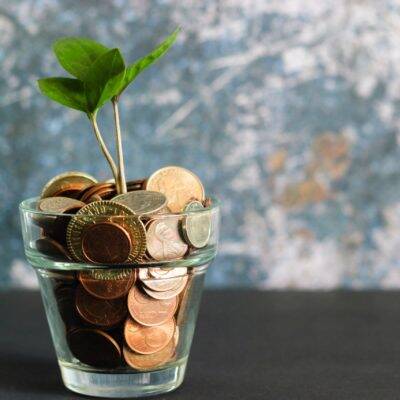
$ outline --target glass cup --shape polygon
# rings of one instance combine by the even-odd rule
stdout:
[[[75,392],[87,395],[118,398],[146,396],[169,392],[177,388],[183,381],[195,327],[205,274],[209,265],[216,255],[219,230],[219,204],[214,198],[210,206],[203,209],[175,214],[161,213],[149,216],[122,216],[45,213],[37,210],[37,198],[22,201],[20,211],[25,252],[28,260],[37,274],[44,305],[63,381],[66,387]],[[148,242],[146,252],[139,261],[101,263],[93,259],[90,252],[97,248],[95,255],[107,257],[110,248],[124,252],[124,237],[119,235],[119,226],[128,227],[139,219],[143,224]],[[112,221],[108,241],[98,242],[92,226]],[[180,238],[173,242],[172,237],[174,232],[167,230],[172,226],[177,226]],[[151,234],[158,235],[158,244],[162,246],[151,249]],[[133,234],[130,250],[134,254],[137,238]],[[201,222],[201,230],[190,232],[190,227],[198,227]],[[75,237],[78,225],[81,235]],[[115,227],[115,236],[110,235]]]

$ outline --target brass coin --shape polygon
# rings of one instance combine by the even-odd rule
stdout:
[[[139,277],[143,284],[148,288],[154,291],[168,291],[176,289],[180,286],[184,279],[186,275],[179,275],[175,277],[155,278],[149,274],[148,270],[144,268],[139,268]]]
[[[84,261],[84,255],[82,249],[82,239],[86,228],[91,225],[104,222],[113,222],[119,225],[127,231],[130,237],[131,245],[131,250],[127,262],[131,263],[139,261],[144,255],[146,248],[146,236],[144,227],[142,223],[133,213],[129,208],[120,204],[110,201],[101,201],[91,203],[80,209],[76,215],[71,220],[67,229],[67,243],[70,251],[75,260],[80,261]]]
[[[102,299],[113,299],[125,296],[129,291],[135,282],[136,278],[135,270],[130,269],[99,269],[84,271],[79,271],[79,280],[87,292],[96,297]]]
[[[179,281],[172,289],[166,291],[154,290],[150,289],[147,285],[143,287],[144,292],[148,295],[154,299],[161,300],[166,300],[176,298],[184,289],[188,280],[188,275],[181,277]],[[177,279],[179,278],[175,278],[173,279]]]
[[[152,370],[167,363],[174,355],[175,349],[174,340],[172,338],[165,348],[161,350],[152,354],[139,354],[133,351],[127,346],[123,346],[123,355],[125,360],[129,366],[137,370],[141,371]]]
[[[152,354],[157,352],[166,347],[173,337],[175,329],[175,322],[173,317],[162,324],[157,326],[145,326],[141,325],[129,317],[126,321],[124,329],[124,334],[125,340],[130,349],[141,354]]]
[[[112,336],[98,329],[78,328],[68,332],[67,337],[68,346],[72,354],[81,362],[90,366],[100,368],[115,368],[121,363],[121,348]]]
[[[156,300],[142,293],[137,286],[133,286],[128,295],[128,308],[131,315],[138,323],[147,326],[154,326],[162,324],[171,318],[175,312],[178,304],[177,297],[165,300]]]
[[[72,260],[69,254],[65,248],[61,244],[56,241],[48,237],[44,237],[39,239],[35,241],[36,248],[39,252],[56,259]]]
[[[179,219],[170,217],[153,220],[148,226],[146,235],[147,239],[147,250],[150,256],[157,261],[178,259],[184,256],[189,248],[182,240],[179,233]]]
[[[91,295],[84,289],[82,285],[79,285],[76,291],[75,306],[79,314],[84,320],[90,324],[105,328],[109,328],[113,327],[122,321],[126,317],[127,311],[124,297],[111,300],[105,300],[97,298]]]
[[[131,252],[131,242],[129,234],[125,229],[116,223],[108,222],[101,222],[90,225],[85,228],[82,237],[82,252],[86,260],[93,263],[112,264],[120,264],[126,262]]]
[[[204,211],[204,207],[201,202],[197,201],[190,201],[185,207],[184,212],[189,212],[183,219],[182,223],[182,227],[183,235],[188,244],[189,244],[196,248],[201,248],[205,247],[208,243],[210,238],[211,230],[211,217],[210,212]]]
[[[78,200],[65,197],[58,196],[56,197],[49,197],[39,200],[38,205],[38,210],[48,213],[75,213],[86,204]]]
[[[57,195],[64,190],[72,187],[76,188],[80,185],[80,190],[82,190],[86,187],[91,185],[97,182],[95,178],[85,173],[77,171],[70,171],[58,175],[54,177],[49,181],[47,182],[42,191],[41,198],[51,197]]]
[[[169,166],[158,170],[151,175],[146,182],[146,190],[150,190],[163,193],[167,199],[167,205],[171,212],[176,213],[182,211],[184,207],[189,201],[193,199],[201,201],[204,199],[204,188],[199,178],[189,170],[175,166]]]
[[[167,200],[164,194],[157,192],[146,190],[139,190],[131,192],[124,194],[118,195],[111,200],[127,206],[136,214],[140,215],[153,214],[164,208],[166,206]]]

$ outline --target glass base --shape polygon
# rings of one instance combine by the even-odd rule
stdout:
[[[174,390],[180,386],[184,378],[186,366],[186,361],[179,365],[175,365],[161,370],[145,372],[121,373],[102,373],[85,371],[73,367],[60,364],[60,367],[63,381],[66,387],[72,391],[81,394],[98,397],[119,398],[129,398],[149,396],[166,393]]]

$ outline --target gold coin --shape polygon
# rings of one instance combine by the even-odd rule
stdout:
[[[56,196],[58,197],[49,197],[39,200],[38,205],[38,210],[49,213],[74,213],[86,204],[78,200],[66,197]]]
[[[203,201],[205,195],[203,186],[199,178],[195,174],[188,170],[177,166],[169,166],[158,170],[151,175],[146,182],[146,190],[150,190],[163,193],[167,199],[167,207],[174,213],[181,212],[186,204],[192,199]]]
[[[146,236],[145,229],[142,223],[133,213],[128,207],[111,201],[97,201],[89,204],[79,210],[77,214],[73,217],[68,225],[66,238],[68,247],[73,257],[77,261],[84,261],[85,257],[83,253],[82,244],[83,237],[86,229],[91,225],[110,222],[120,225],[129,235],[131,243],[131,250],[128,258],[126,262],[131,263],[139,261],[144,255],[146,248]]]
[[[164,208],[166,206],[167,200],[164,194],[148,190],[139,190],[135,191],[122,194],[118,195],[111,200],[127,206],[136,214],[140,215],[153,214]]]
[[[147,240],[147,250],[150,256],[157,261],[178,259],[184,256],[188,250],[188,246],[181,238],[179,232],[179,219],[170,217],[166,218],[153,220],[148,226],[146,234]]]
[[[184,211],[189,213],[183,218],[182,225],[182,229],[183,235],[187,243],[191,245],[196,248],[201,248],[206,246],[210,238],[211,230],[211,215],[209,211],[204,211],[204,207],[202,203],[198,201],[190,201],[185,207]]]
[[[70,171],[58,175],[54,177],[49,181],[46,184],[43,189],[41,194],[41,198],[51,197],[71,187],[74,187],[74,189],[78,189],[77,185],[79,184],[79,190],[82,190],[87,187],[98,182],[95,178],[85,173],[77,171]]]

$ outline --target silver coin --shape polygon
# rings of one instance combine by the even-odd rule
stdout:
[[[116,202],[124,205],[128,207],[136,214],[140,215],[153,214],[157,212],[165,207],[167,203],[167,199],[165,195],[159,192],[142,190],[135,191],[129,192],[128,193],[115,196],[112,200]]]
[[[143,285],[143,289],[147,295],[148,294],[151,297],[155,299],[162,300],[167,300],[179,295],[184,289],[186,286],[188,279],[188,275],[185,276],[181,278],[182,280],[178,287],[175,288],[167,291],[157,291],[149,289],[146,285]]]
[[[209,211],[204,211],[204,205],[199,201],[192,201],[185,206],[184,212],[189,212],[189,214],[183,219],[182,224],[182,231],[184,238],[188,244],[196,248],[201,248],[206,246],[210,238],[211,232],[211,215]]]

